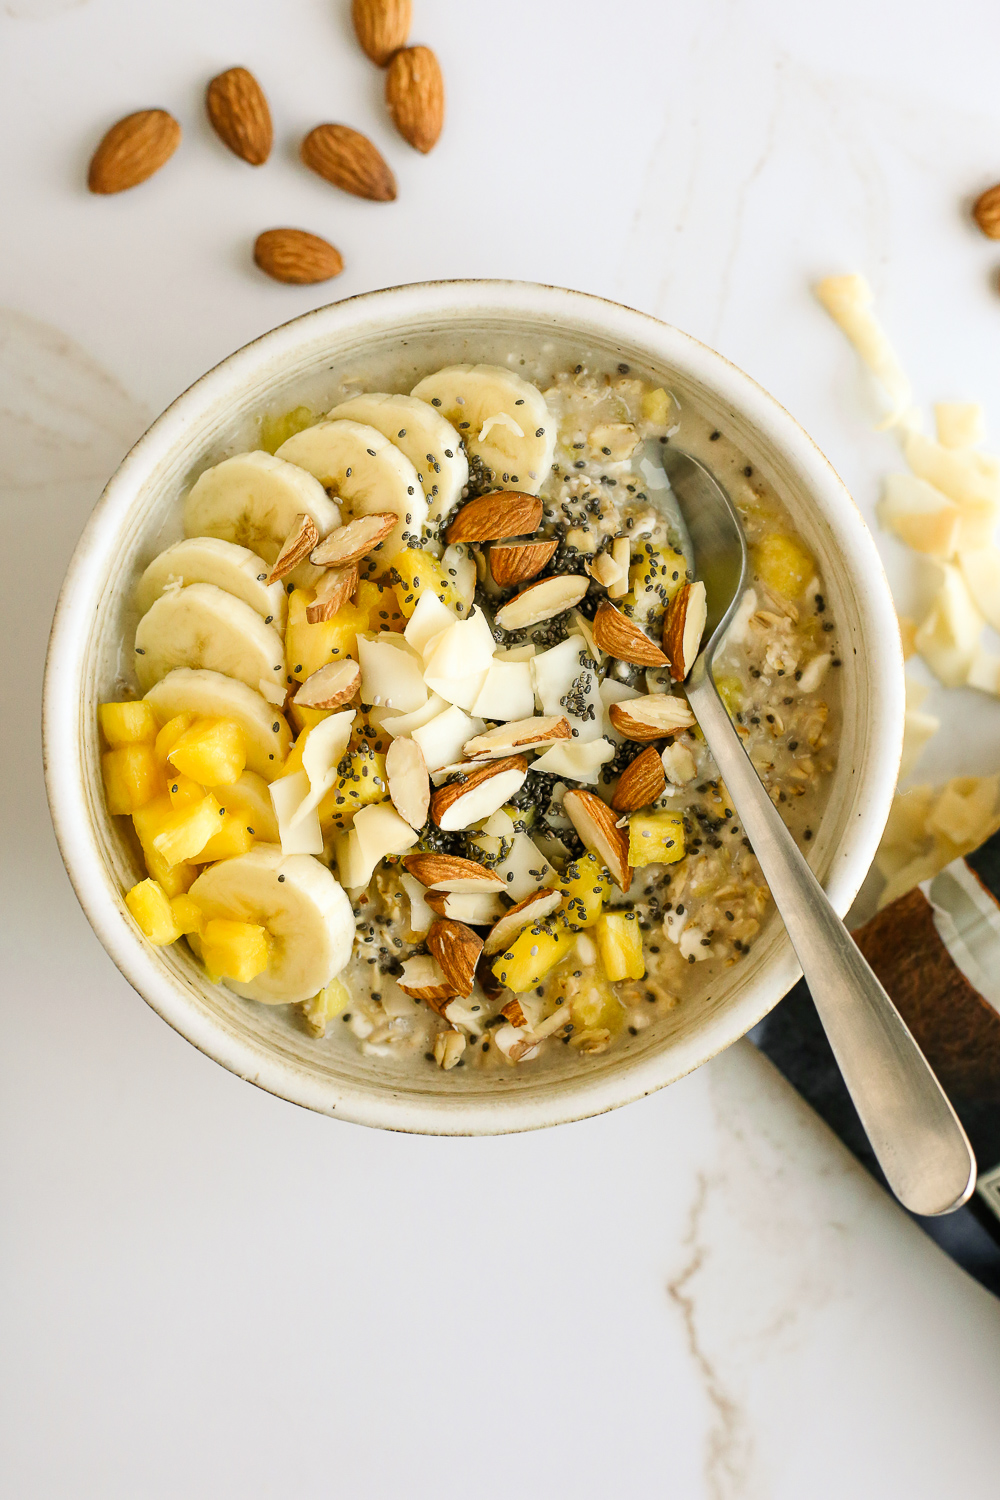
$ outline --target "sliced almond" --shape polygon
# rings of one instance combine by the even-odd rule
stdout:
[[[454,988],[454,995],[465,999],[471,992],[475,981],[476,966],[483,947],[483,940],[463,923],[448,919],[435,921],[428,934],[427,946],[439,965],[446,979]]]
[[[399,522],[399,516],[394,512],[365,514],[331,531],[311,553],[310,561],[319,566],[343,568],[360,561],[385,539]]]
[[[627,893],[632,882],[633,872],[628,860],[629,841],[628,831],[618,828],[615,814],[598,796],[583,789],[571,789],[564,794],[563,809],[585,846],[596,854],[609,871],[620,889]]]
[[[454,987],[446,978],[436,959],[429,954],[419,954],[402,963],[402,972],[397,981],[400,989],[413,998],[427,1004],[439,1014],[443,1015],[446,1007],[456,994]]]
[[[408,855],[402,860],[406,870],[426,888],[433,891],[469,894],[504,890],[505,884],[501,877],[476,862],[456,856],[427,851]]]
[[[308,623],[321,623],[331,619],[354,595],[358,582],[358,570],[356,564],[346,567],[329,569],[317,583],[314,601],[306,607],[306,615]]]
[[[616,659],[637,665],[648,666],[668,665],[668,661],[665,655],[638,626],[611,603],[605,600],[598,609],[593,622],[593,634],[600,648]]]
[[[459,509],[447,528],[446,539],[449,543],[494,541],[533,534],[541,522],[543,511],[543,502],[539,497],[516,491],[499,490],[481,496],[468,502]]]
[[[505,631],[512,632],[532,626],[554,617],[576,606],[583,598],[589,586],[589,578],[576,574],[565,574],[551,577],[529,585],[510,600],[496,613],[495,622]]]
[[[515,997],[500,1008],[500,1014],[504,1016],[510,1025],[517,1028],[527,1027],[527,1018],[519,1000]]]
[[[653,694],[611,704],[608,710],[611,723],[620,734],[633,741],[645,742],[668,736],[684,729],[692,727],[696,721],[688,703],[682,698],[667,694]]]
[[[620,575],[619,580],[607,586],[609,598],[614,599],[622,597],[627,593],[629,585],[629,573],[631,558],[631,543],[628,537],[619,537],[614,541],[611,551],[611,556],[620,569]]]
[[[390,798],[398,813],[415,829],[422,829],[427,821],[430,796],[430,784],[426,765],[420,746],[408,736],[393,739],[386,754],[385,767]]]
[[[488,956],[504,951],[524,927],[549,915],[561,904],[562,892],[551,888],[543,888],[533,893],[505,913],[495,924],[485,940],[484,951]]]
[[[524,756],[514,756],[477,766],[462,778],[438,789],[431,798],[431,814],[434,822],[444,831],[453,831],[467,828],[473,823],[490,816],[522,788],[527,772],[528,764]]]
[[[632,812],[649,805],[662,795],[666,786],[666,777],[662,760],[655,746],[650,745],[622,773],[612,799],[612,807],[618,812]]]
[[[555,539],[534,542],[508,541],[493,543],[489,553],[489,566],[494,582],[501,587],[510,587],[533,579],[543,570],[555,553],[558,543]]]
[[[689,674],[699,651],[707,619],[707,601],[705,584],[699,580],[692,583],[685,583],[671,601],[666,612],[663,629],[663,647],[670,664],[671,675],[676,682],[684,681]]]
[[[483,759],[507,756],[514,751],[527,751],[541,748],[571,737],[570,725],[565,717],[553,716],[537,716],[501,725],[467,741],[463,747],[465,755],[474,759]]]
[[[465,1034],[457,1029],[450,1029],[439,1032],[434,1041],[433,1050],[434,1059],[443,1070],[447,1071],[456,1066],[461,1059],[467,1045]]]
[[[296,518],[296,526],[286,538],[266,580],[268,586],[282,579],[307,557],[320,538],[315,521],[308,515],[301,513]]]
[[[327,710],[334,709],[348,702],[356,693],[360,685],[361,675],[359,664],[350,658],[328,663],[306,678],[291,700],[299,706]]]
[[[479,926],[490,927],[503,915],[503,908],[498,894],[491,892],[483,894],[458,894],[450,892],[429,892],[424,901],[436,915],[462,922],[473,927]]]

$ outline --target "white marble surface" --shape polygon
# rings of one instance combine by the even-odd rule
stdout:
[[[833,11],[784,0],[696,4],[416,0],[417,34],[440,51],[450,92],[446,137],[426,161],[395,140],[380,109],[380,78],[351,44],[340,0],[4,1],[0,5],[0,127],[3,193],[0,444],[7,639],[2,663],[4,1064],[0,1490],[19,1499],[258,1496],[454,1497],[668,1495],[678,1500],[995,1496],[995,1413],[1000,1390],[1000,1309],[899,1214],[747,1043],[663,1094],[603,1118],[532,1137],[446,1142],[377,1134],[314,1117],[247,1087],[196,1053],[142,1005],[100,950],[71,894],[48,825],[39,766],[38,704],[46,634],[62,571],[101,483],[151,415],[235,345],[332,295],[268,284],[249,263],[254,233],[276,223],[297,223],[332,237],[348,263],[334,295],[433,276],[494,275],[553,281],[628,301],[702,336],[760,379],[808,426],[869,509],[893,442],[870,430],[871,407],[850,354],[808,296],[808,281],[830,270],[865,269],[923,399],[981,397],[999,432],[997,248],[963,220],[962,202],[1000,174],[999,13],[980,0],[845,1]],[[150,103],[174,109],[187,131],[182,151],[157,180],[120,199],[94,200],[81,187],[89,150],[112,119]],[[401,197],[390,207],[347,200],[296,165],[293,144],[307,126],[332,117],[370,132],[397,169]],[[279,142],[271,164],[255,173],[222,152],[199,114],[204,80],[237,61],[255,68],[272,98]],[[995,766],[998,712],[959,693],[927,765],[933,775]],[[917,586],[900,551],[884,546],[900,596]]]

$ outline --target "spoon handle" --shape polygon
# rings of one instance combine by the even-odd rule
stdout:
[[[912,1034],[833,909],[760,780],[719,697],[704,657],[698,658],[687,686],[688,697],[785,925],[839,1067],[876,1156],[894,1193],[903,1205],[919,1215],[938,1215],[959,1208],[971,1194],[976,1180],[976,1162],[966,1134]]]

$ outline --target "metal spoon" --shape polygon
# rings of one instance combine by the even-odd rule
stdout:
[[[838,1064],[878,1160],[894,1193],[905,1207],[920,1215],[938,1215],[958,1209],[972,1193],[976,1178],[976,1162],[966,1134],[914,1038],[837,915],[764,788],[719,697],[711,672],[713,657],[745,591],[748,571],[747,545],[739,517],[727,494],[701,463],[673,447],[661,447],[656,456],[666,472],[679,515],[664,492],[656,496],[685,526],[696,576],[705,582],[708,608],[707,639],[686,682],[687,695],[780,912]],[[649,480],[649,459],[642,466]]]

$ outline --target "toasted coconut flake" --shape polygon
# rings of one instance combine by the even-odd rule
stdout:
[[[489,957],[504,951],[524,927],[548,916],[557,909],[562,899],[562,892],[552,888],[544,888],[533,893],[502,915],[492,928],[485,941],[484,951]]]
[[[598,796],[585,790],[573,788],[563,798],[563,809],[586,847],[594,852],[608,869],[621,890],[627,893],[631,885],[633,872],[628,862],[629,843],[627,833],[618,828],[615,814]]]
[[[310,516],[300,512],[296,518],[296,525],[286,538],[276,560],[267,577],[267,585],[271,585],[287,576],[296,566],[306,558],[319,539],[319,532],[315,522]]]
[[[401,519],[396,512],[363,514],[335,529],[311,552],[310,559],[317,566],[344,568],[357,563],[386,539]]]

